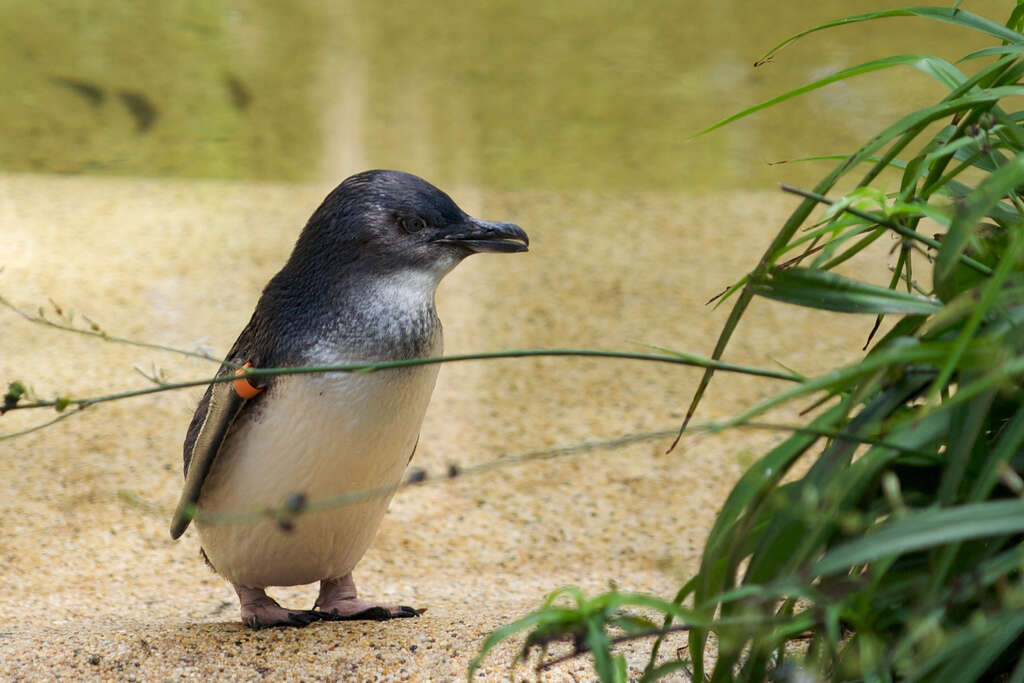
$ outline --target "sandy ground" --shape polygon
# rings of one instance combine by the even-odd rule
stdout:
[[[571,583],[592,594],[610,586],[670,596],[695,568],[704,537],[730,484],[757,453],[783,437],[760,431],[689,437],[669,456],[664,439],[496,469],[441,482],[449,463],[468,466],[510,455],[676,426],[700,374],[695,369],[633,362],[545,358],[445,365],[442,371],[414,462],[435,480],[399,493],[355,576],[363,597],[427,608],[422,618],[380,623],[318,623],[304,629],[247,630],[240,624],[234,591],[202,564],[195,530],[173,543],[166,529],[180,486],[181,441],[200,390],[177,391],[106,404],[29,435],[0,443],[0,678],[390,680],[456,680],[488,631],[537,607],[549,590]],[[529,347],[636,348],[643,342],[708,354],[726,314],[703,303],[752,266],[793,202],[782,195],[715,196],[492,193],[447,187],[465,209],[484,218],[518,221],[533,237],[529,255],[472,257],[444,282],[437,298],[450,353]],[[0,179],[0,294],[31,311],[56,303],[86,315],[112,334],[188,348],[203,344],[223,354],[247,319],[263,284],[283,262],[301,226],[329,187],[9,176]],[[41,396],[102,394],[148,384],[132,366],[176,380],[203,378],[215,369],[206,362],[46,329],[0,309],[0,381],[24,380]],[[821,315],[763,302],[755,306],[727,358],[767,365],[777,360],[805,373],[823,369],[831,357],[854,358],[870,321]],[[701,419],[725,416],[773,391],[772,382],[724,376],[712,386]],[[0,432],[11,433],[53,417],[49,411],[19,411],[0,418]],[[506,680],[514,644],[492,655],[479,675],[485,680]],[[544,680],[589,680],[589,662],[578,659],[546,673]],[[311,607],[315,586],[273,590],[288,606]],[[627,651],[634,673],[643,661],[643,645]],[[684,643],[679,638],[663,650],[673,657]]]

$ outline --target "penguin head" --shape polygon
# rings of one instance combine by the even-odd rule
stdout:
[[[512,223],[491,222],[473,218],[460,209],[448,195],[421,178],[404,172],[385,170],[371,170],[349,177],[330,193],[311,218],[299,239],[293,257],[321,260],[325,256],[345,269],[370,270],[379,273],[400,270],[428,270],[439,279],[465,257],[476,252],[522,252],[528,249],[528,235],[520,228]]]

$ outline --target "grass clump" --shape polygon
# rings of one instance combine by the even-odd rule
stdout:
[[[1024,196],[1024,111],[1012,110],[1024,93],[1024,6],[1017,5],[1005,26],[955,8],[911,8],[848,17],[804,32],[899,15],[942,21],[991,36],[996,44],[953,63],[928,55],[900,55],[850,68],[729,118],[712,128],[836,80],[895,66],[913,66],[949,88],[946,97],[891,124],[839,163],[812,191],[788,189],[804,197],[751,273],[726,292],[735,302],[712,357],[720,359],[749,304],[758,296],[826,311],[866,314],[893,323],[860,361],[811,378],[725,422],[722,427],[746,424],[771,408],[796,399],[818,401],[818,409],[780,445],[756,459],[726,499],[707,541],[699,570],[669,603],[612,592],[589,599],[576,592],[573,605],[550,599],[540,610],[491,634],[473,666],[498,642],[526,630],[526,649],[568,640],[573,655],[591,654],[601,681],[626,681],[628,670],[615,642],[688,629],[688,656],[663,660],[656,640],[641,679],[647,682],[684,669],[699,681],[758,681],[806,675],[810,680],[1024,680]],[[899,236],[888,281],[872,283],[835,272],[886,233]],[[690,421],[715,370],[707,369],[686,416]],[[842,179],[854,188],[833,199],[827,196]],[[645,608],[648,617],[627,617],[623,607]],[[651,610],[664,616],[657,628],[650,619]]]

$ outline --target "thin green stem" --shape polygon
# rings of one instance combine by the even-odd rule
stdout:
[[[0,295],[0,304],[6,307],[27,321],[36,324],[120,344],[158,350],[220,363],[221,361],[207,353],[194,351],[111,335],[94,323],[89,329],[77,326],[70,323],[54,321],[42,316],[29,313],[16,306],[4,297]],[[57,315],[63,315],[59,310]]]
[[[459,477],[482,474],[500,468],[542,460],[548,460],[596,450],[609,450],[640,442],[670,437],[676,433],[674,429],[630,434],[606,440],[584,442],[567,446],[510,455],[504,455],[492,460],[464,467],[453,465],[446,475],[432,477],[424,475],[398,483],[350,492],[312,501],[305,505],[301,511],[293,512],[288,516],[293,517],[310,512],[325,510],[353,504],[376,498],[387,497],[402,489],[440,483]],[[262,509],[205,515],[199,513],[194,517],[206,524],[232,524],[250,522],[263,518],[276,516],[279,511]]]
[[[503,358],[538,357],[592,357],[647,361],[701,367],[800,383],[804,378],[792,373],[715,361],[692,354],[676,353],[665,355],[607,350],[581,349],[525,349],[494,352],[485,352],[357,364],[249,369],[241,376],[252,378],[288,375],[333,372],[351,372],[362,373],[395,368],[454,362]],[[73,398],[64,397],[52,400],[21,403],[6,410],[27,409],[74,405],[82,407],[122,399],[178,389],[236,380],[236,374],[226,374],[217,377],[163,384],[156,386],[93,397]]]
[[[29,434],[43,429],[68,418],[78,414],[85,408],[83,407],[64,412],[52,419],[45,422],[26,429],[10,433],[0,433],[0,441],[11,439]]]
[[[284,507],[278,509],[264,508],[205,515],[193,509],[192,514],[205,524],[235,524],[252,522],[261,519],[295,518],[304,514],[336,508],[388,496],[407,488],[435,484],[470,475],[479,475],[507,467],[602,450],[613,450],[637,443],[673,437],[677,430],[672,428],[661,430],[628,434],[606,440],[588,441],[561,447],[501,456],[478,464],[465,466],[451,465],[447,473],[431,476],[423,472],[417,476],[398,483],[355,491],[310,501],[297,510]],[[929,456],[917,450],[881,439],[834,430],[818,429],[788,424],[764,422],[748,422],[731,425],[732,427],[809,434],[891,449],[910,455]],[[691,431],[713,433],[719,429],[719,424],[691,425]],[[137,500],[154,509],[160,507],[136,496]]]

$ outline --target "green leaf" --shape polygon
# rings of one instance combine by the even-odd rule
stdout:
[[[818,161],[843,161],[848,158],[849,154],[821,154],[794,158],[776,162],[773,162],[773,165],[788,163],[802,163]],[[906,167],[906,162],[899,160],[890,159],[884,161],[886,165],[900,171]],[[867,157],[867,161],[882,162],[882,158],[877,156]]]
[[[610,650],[610,644],[600,619],[596,617],[587,620],[587,631],[585,642],[593,657],[595,669],[602,683],[620,683]],[[626,683],[623,679],[621,683]]]
[[[741,558],[735,556],[735,549],[743,543],[754,518],[753,512],[798,459],[821,438],[817,434],[797,433],[772,450],[748,470],[734,487],[717,517],[705,545],[699,572],[692,581],[695,607],[711,615],[721,598],[717,595],[732,588],[737,566]],[[690,630],[689,647],[693,661],[695,678],[699,679],[704,673],[704,650],[708,635],[708,629],[695,620],[698,627]],[[812,422],[811,428],[829,429],[845,416],[846,406],[840,405],[831,408]],[[746,523],[738,524],[737,520],[746,513]]]
[[[688,662],[684,659],[675,659],[654,667],[652,666],[644,671],[639,683],[652,683],[667,677],[670,674],[680,671],[686,672]],[[692,680],[691,676],[683,680]]]
[[[657,597],[640,593],[632,593],[612,591],[593,598],[590,604],[606,608],[617,608],[625,606],[637,607],[654,610],[680,619],[686,623],[705,626],[710,624],[710,621],[702,617],[697,611],[683,607],[675,602],[671,602]]]
[[[1006,23],[1006,27],[1019,32],[1024,24],[1024,5],[1019,2],[1013,10]]]
[[[981,470],[975,478],[974,485],[968,496],[968,500],[975,501],[980,501],[988,497],[998,481],[1000,469],[1008,464],[1024,443],[1024,405],[1016,411],[1013,418],[1001,431],[997,443],[988,453]]]
[[[15,407],[27,391],[26,387],[21,381],[15,380],[9,384],[7,392],[3,395],[3,404],[0,408],[0,414]]]
[[[932,19],[949,23],[983,32],[1012,44],[1024,43],[1024,36],[1011,29],[969,12],[942,7],[915,7],[871,12],[847,17],[822,24],[795,34],[772,48],[758,61],[762,62],[772,57],[785,46],[806,35],[829,28],[890,17],[910,17],[914,16]]]
[[[984,435],[981,431],[986,428],[986,423],[995,395],[994,390],[979,395],[963,406],[953,410],[950,439],[944,457],[946,465],[943,471],[939,489],[936,495],[939,505],[947,506],[956,502],[971,457],[979,443],[984,443]]]
[[[946,388],[956,369],[961,357],[975,341],[976,335],[984,320],[997,301],[1007,281],[1010,277],[1017,263],[1018,256],[1024,248],[1024,240],[1018,230],[1010,232],[1011,240],[991,277],[982,285],[976,306],[958,334],[955,344],[934,382],[927,398],[928,402],[934,402],[941,391]],[[1021,172],[1024,173],[1024,152],[1020,155],[1021,163]]]
[[[502,626],[492,631],[482,644],[477,655],[470,661],[467,672],[467,679],[471,681],[488,653],[501,642],[513,636],[519,632],[534,626],[550,623],[557,619],[564,619],[576,613],[569,610],[561,610],[560,614],[547,609],[543,609],[532,613],[514,622]]]
[[[727,117],[699,131],[694,137],[701,136],[742,118],[800,95],[823,87],[827,85],[859,75],[895,66],[912,66],[932,76],[951,89],[955,88],[965,77],[956,67],[942,59],[930,55],[918,54],[904,54],[871,61],[839,71],[828,76],[787,92]]]
[[[956,631],[943,643],[943,647],[929,657],[922,658],[916,662],[907,679],[914,680],[928,675],[928,680],[944,683],[958,683],[962,681],[976,681],[999,655],[1003,653],[1024,630],[1024,611],[1017,610],[1008,614],[1004,610],[1002,614],[980,617],[979,622],[971,623]],[[942,666],[934,675],[929,675],[935,668]]]
[[[979,58],[990,56],[1011,54],[1015,55],[1020,54],[1024,54],[1024,45],[1018,44],[1011,44],[981,49],[968,54],[957,61],[957,63],[960,63]]]
[[[913,315],[926,315],[937,312],[942,307],[938,302],[914,294],[897,291],[851,279],[832,272],[804,268],[782,269],[775,268],[752,280],[750,286],[753,293],[772,299],[807,307],[847,313],[891,313]]]
[[[812,567],[813,574],[823,576],[848,570],[852,567],[889,556],[894,556],[944,544],[991,536],[1024,532],[1024,500],[1001,500],[992,502],[968,504],[952,508],[926,510],[903,520],[882,525],[877,531],[842,545],[829,552]]]
[[[808,432],[796,433],[755,463],[740,479],[734,487],[718,515],[706,542],[700,570],[695,588],[695,605],[702,609],[704,601],[712,595],[732,586],[735,567],[728,564],[730,547],[736,547],[737,543],[749,530],[749,523],[753,520],[752,511],[759,507],[766,496],[789,470],[793,463],[820,439],[819,435]],[[811,423],[812,429],[829,429],[845,416],[846,406],[839,405],[831,408]],[[738,525],[737,521],[742,514],[746,514],[747,524]]]
[[[1024,150],[1008,163],[985,178],[957,209],[951,227],[944,237],[937,258],[935,269],[936,289],[948,283],[960,257],[963,253],[974,230],[983,217],[1006,196],[1024,183]]]

